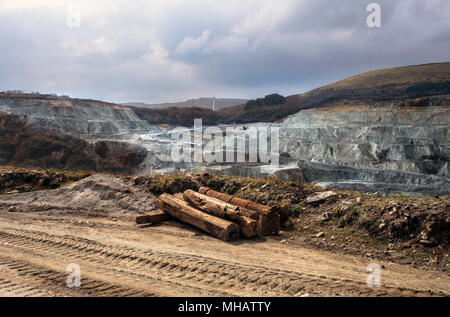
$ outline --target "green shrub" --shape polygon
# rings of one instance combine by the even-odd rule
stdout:
[[[237,192],[238,188],[236,185],[232,185],[231,187],[226,188],[225,192],[229,195],[232,195]]]
[[[301,213],[301,208],[297,206],[293,208],[291,212],[291,214],[295,217],[299,217]]]

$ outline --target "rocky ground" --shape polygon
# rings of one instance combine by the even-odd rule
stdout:
[[[378,196],[349,191],[326,191],[320,187],[268,178],[264,179],[218,176],[208,174],[136,177],[101,174],[72,174],[65,172],[30,171],[4,167],[1,174],[13,173],[16,184],[23,184],[30,174],[35,178],[19,193],[10,182],[0,200],[0,295],[13,296],[237,296],[449,296],[450,290],[448,233],[450,197]],[[283,229],[278,236],[261,237],[225,243],[190,226],[176,221],[167,221],[156,225],[136,227],[135,215],[155,211],[154,198],[162,192],[174,193],[206,185],[220,191],[266,204],[283,206],[290,214],[290,221],[283,224]],[[68,263],[80,263],[84,281],[81,289],[68,289],[66,283]],[[378,263],[382,271],[382,287],[370,289],[366,284],[367,264]],[[51,174],[59,188],[42,185]]]
[[[188,189],[196,189],[201,186],[208,186],[216,190],[264,204],[283,206],[290,214],[292,226],[287,225],[278,238],[281,243],[299,245],[341,253],[353,254],[421,267],[427,267],[444,271],[450,270],[449,248],[450,196],[437,197],[396,195],[384,197],[372,194],[364,194],[353,191],[331,191],[329,197],[310,203],[306,202],[308,198],[327,191],[321,187],[269,178],[264,179],[226,176],[215,176],[207,174],[198,174],[192,176],[186,175],[139,177],[135,179],[135,184],[157,195],[163,192],[174,193]]]
[[[279,237],[280,243],[306,245],[315,248],[350,254],[356,254],[416,266],[424,266],[446,271],[450,270],[449,249],[450,197],[446,196],[438,197],[395,195],[385,197],[351,191],[327,191],[318,186],[288,182],[272,178],[265,179],[227,176],[217,176],[206,174],[132,177],[128,176],[115,177],[105,174],[95,174],[84,172],[65,172],[50,170],[33,170],[11,167],[1,167],[0,172],[0,192],[5,194],[0,201],[0,205],[9,207],[10,211],[40,211],[54,209],[86,210],[107,213],[136,214],[144,214],[157,209],[153,204],[154,197],[165,192],[173,194],[188,189],[197,189],[202,186],[207,186],[219,191],[272,206],[277,205],[281,206],[290,214],[290,222],[285,225]],[[328,193],[322,197],[320,193]]]

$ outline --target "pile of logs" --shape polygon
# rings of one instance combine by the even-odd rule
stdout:
[[[136,222],[140,224],[156,223],[170,219],[172,217],[196,227],[216,237],[225,241],[234,240],[240,237],[251,238],[257,235],[277,235],[280,228],[280,222],[286,217],[279,208],[265,206],[257,203],[215,191],[206,187],[201,187],[198,193],[192,190],[188,190],[181,194],[172,195],[168,194],[162,194],[154,202],[160,210],[149,215],[137,217]]]

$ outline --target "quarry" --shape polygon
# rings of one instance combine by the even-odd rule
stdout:
[[[147,156],[138,169],[140,173],[149,172],[167,174],[173,173],[176,167],[187,173],[203,171],[238,176],[268,177],[272,176],[287,180],[298,180],[333,188],[349,189],[382,194],[400,193],[449,195],[450,185],[450,149],[449,114],[450,95],[438,96],[421,100],[421,106],[414,106],[412,99],[400,103],[350,104],[303,110],[276,123],[258,123],[196,127],[182,128],[189,136],[180,139],[180,128],[152,126],[137,116],[131,108],[94,101],[79,102],[75,100],[45,99],[44,103],[39,99],[27,98],[18,102],[13,99],[0,96],[0,108],[3,112],[26,116],[29,123],[47,129],[52,129],[94,142],[109,140],[128,143],[147,150]],[[174,159],[173,153],[182,148],[188,157]],[[252,131],[266,129],[267,139],[258,137]],[[204,150],[213,149],[214,155],[202,156],[197,150]],[[270,153],[271,141],[276,157],[266,158]],[[272,143],[270,129],[277,132]],[[225,135],[227,129],[232,132]]]
[[[184,296],[297,296],[448,296],[450,179],[450,94],[442,83],[424,92],[419,78],[405,86],[384,85],[395,71],[382,72],[383,84],[378,90],[365,88],[366,77],[378,78],[379,72],[364,75],[363,86],[359,76],[303,94],[283,98],[284,104],[241,105],[225,107],[217,111],[192,108],[143,109],[108,102],[13,91],[0,93],[0,205],[0,296]],[[68,262],[81,266],[81,287],[66,287]],[[375,263],[383,273],[380,286],[374,287],[365,279]],[[420,69],[436,67],[432,65],[401,69],[402,76],[407,72],[420,75]],[[394,77],[401,84],[403,77]]]

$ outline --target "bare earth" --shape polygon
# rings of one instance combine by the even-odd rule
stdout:
[[[377,261],[381,268],[381,287],[369,288],[366,282],[368,274],[366,269],[370,259],[346,255],[341,255],[283,244],[278,240],[270,237],[226,243],[202,233],[191,227],[175,222],[167,222],[159,225],[139,227],[134,224],[135,214],[127,214],[119,209],[113,213],[106,213],[98,210],[90,211],[72,206],[41,206],[40,209],[25,197],[37,197],[36,192],[4,196],[0,196],[0,296],[450,296],[450,277],[444,272],[416,269],[409,266]],[[81,288],[70,288],[66,285],[69,273],[66,269],[70,263],[77,263],[81,269]],[[62,190],[39,192],[43,195],[57,196]],[[104,195],[104,201],[121,195]],[[77,195],[83,196],[83,189],[78,186]],[[142,197],[137,193],[131,193],[136,197]],[[26,203],[20,205],[20,197]]]

